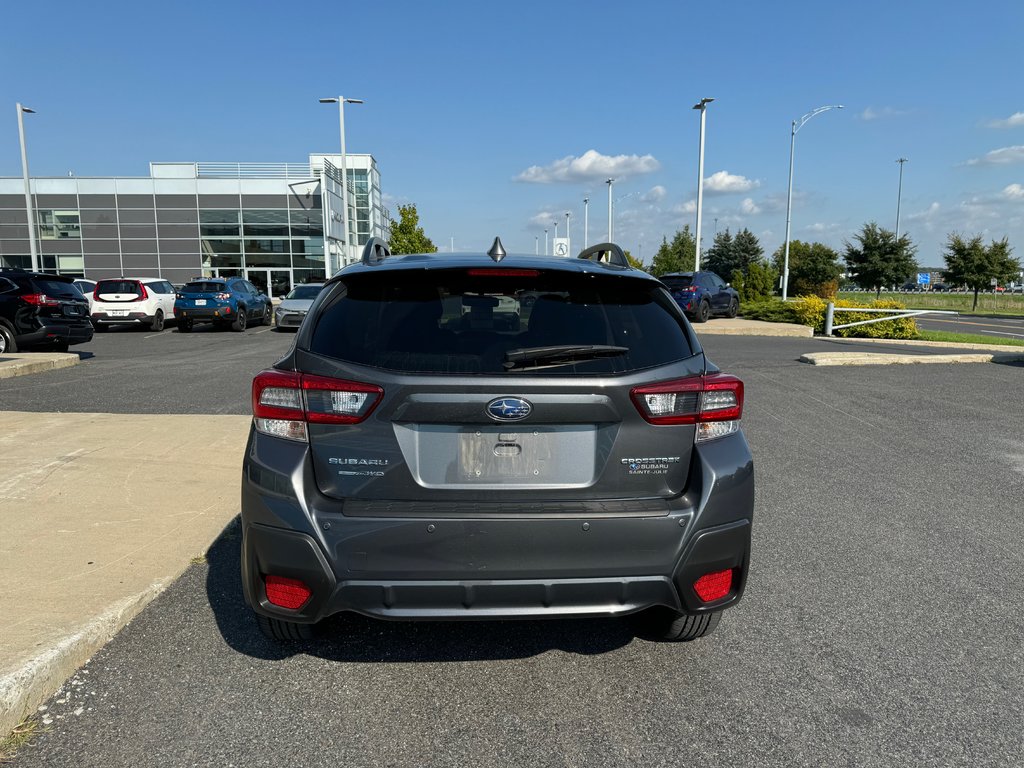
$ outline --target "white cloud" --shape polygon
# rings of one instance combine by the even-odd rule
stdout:
[[[627,155],[607,156],[592,149],[577,157],[570,155],[544,166],[531,166],[516,176],[514,180],[522,182],[547,184],[554,183],[575,183],[593,181],[602,181],[609,177],[619,179],[657,171],[661,166],[653,155]]]
[[[683,214],[692,214],[696,212],[696,200],[689,200],[677,205],[672,208],[672,213]]]
[[[927,209],[909,214],[905,217],[909,221],[929,221],[934,219],[939,214],[941,207],[938,202],[932,202]]]
[[[740,205],[741,212],[748,215],[756,215],[761,213],[761,208],[754,202],[752,198],[745,198]]]
[[[1024,145],[1014,145],[993,150],[978,158],[973,158],[967,161],[967,165],[971,166],[986,165],[1002,165],[1019,163],[1024,162]]]
[[[1024,185],[1017,183],[1012,183],[1004,188],[1002,192],[1003,196],[1011,200],[1024,200]]]
[[[889,106],[877,107],[868,106],[857,116],[864,121],[871,121],[879,119],[902,116],[908,114],[908,110],[902,110]]]
[[[760,181],[747,178],[741,175],[734,175],[724,170],[719,171],[704,179],[704,190],[708,195],[739,193],[747,192],[760,186]]]
[[[640,201],[647,203],[655,203],[660,201],[665,198],[667,191],[665,187],[660,185],[656,185],[640,197]]]
[[[836,223],[815,222],[805,227],[803,230],[817,234],[822,234],[834,232],[840,229],[840,225]]]
[[[545,209],[531,217],[529,221],[530,225],[535,228],[554,230],[554,222],[558,222],[559,226],[564,225],[565,213],[565,209]]]
[[[1024,127],[1024,112],[1019,111],[1006,118],[992,121],[988,123],[988,126],[994,128],[1005,128]]]

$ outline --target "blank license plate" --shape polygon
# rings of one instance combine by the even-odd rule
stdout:
[[[114,317],[124,317],[128,315],[128,310],[108,310],[108,315]]]
[[[463,480],[487,482],[497,480],[538,478],[551,456],[550,434],[546,433],[481,430],[459,433],[459,472]]]
[[[199,299],[195,301],[195,305],[198,306],[204,306],[207,304],[207,300]]]

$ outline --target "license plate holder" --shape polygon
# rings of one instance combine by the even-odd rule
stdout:
[[[531,430],[516,430],[492,427],[483,429],[462,431],[458,439],[458,468],[461,481],[488,483],[511,480],[525,480],[541,477],[545,464],[551,457],[551,448],[549,436],[546,432]]]
[[[207,302],[205,299],[198,299],[196,300],[195,301],[195,305],[198,306],[206,306]]]

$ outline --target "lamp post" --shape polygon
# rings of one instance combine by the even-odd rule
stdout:
[[[558,238],[558,222],[556,219],[553,223],[554,233],[553,237],[556,241]]]
[[[898,243],[899,240],[900,218],[900,213],[902,189],[903,166],[909,159],[902,157],[895,161],[900,165],[898,194],[896,218],[895,233],[895,238]]]
[[[535,236],[535,255],[539,255],[539,236]]]
[[[549,255],[549,249],[548,230],[546,227],[544,231],[545,235],[545,249],[544,254],[545,256]]]
[[[567,211],[565,214],[566,221],[565,226],[565,237],[567,241],[570,241],[570,236],[569,232],[570,232],[569,226],[570,220],[570,212]]]
[[[613,242],[613,208],[612,191],[614,182],[614,178],[610,178],[605,181],[608,187],[608,238],[607,242]]]
[[[17,112],[25,198],[27,222],[28,227],[31,262],[31,268],[33,272],[39,271],[39,262],[36,241],[35,220],[32,202],[27,154],[23,120],[24,113],[35,114],[33,110],[17,102],[16,106]]]
[[[696,241],[695,256],[695,271],[700,271],[701,249],[701,232],[704,164],[704,153],[706,114],[707,104],[715,100],[714,98],[703,98],[692,108],[700,111],[699,150],[697,203],[696,212],[696,228],[695,237]]]
[[[585,197],[583,201],[584,203],[584,249],[588,248],[588,243],[589,215],[588,217],[589,209],[589,197]]]
[[[364,100],[348,98],[341,96],[318,99],[320,103],[337,103],[339,107],[340,146],[341,154],[340,160],[342,180],[343,221],[344,237],[343,262],[347,260],[349,252],[349,241],[350,237],[349,222],[348,184],[347,169],[344,112],[345,103],[354,104],[362,104]],[[331,276],[328,272],[327,277]]]
[[[792,198],[795,140],[796,133],[811,119],[820,113],[835,109],[842,109],[844,105],[827,105],[815,109],[804,115],[798,120],[791,121],[791,145],[787,202],[787,211],[784,256],[784,266],[782,290],[782,300],[786,300],[788,295],[789,261]]]

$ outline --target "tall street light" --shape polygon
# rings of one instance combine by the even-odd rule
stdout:
[[[539,255],[539,236],[535,236],[535,255]]]
[[[791,146],[787,203],[786,233],[785,238],[783,283],[782,288],[782,300],[786,300],[788,295],[789,259],[793,179],[795,140],[796,133],[811,119],[820,113],[835,109],[842,109],[844,105],[826,105],[813,110],[797,120],[792,121],[791,128]]]
[[[614,178],[610,178],[605,181],[608,187],[608,238],[607,242],[613,242],[613,205],[612,192],[615,179]]]
[[[695,236],[696,242],[695,255],[695,271],[700,270],[701,250],[701,233],[703,186],[705,129],[707,104],[714,101],[714,98],[703,98],[692,108],[700,111],[699,150],[697,202],[696,215],[696,229]]]
[[[589,197],[585,197],[583,201],[584,203],[584,239],[583,244],[585,250],[588,246],[589,215],[588,217],[589,209]]]
[[[899,239],[900,219],[900,213],[902,189],[903,166],[909,159],[902,157],[896,160],[900,167],[897,208],[896,217],[895,236],[898,243]]]
[[[554,234],[553,236],[556,241],[558,238],[558,222],[556,219],[553,223],[554,230]]]
[[[16,104],[24,185],[27,222],[28,226],[31,261],[31,268],[33,272],[39,271],[39,263],[36,242],[35,220],[32,202],[27,154],[23,120],[24,113],[35,114],[33,110],[18,103]]]
[[[570,212],[567,211],[565,214],[566,221],[565,226],[565,237],[568,242],[570,240],[570,236],[569,232],[570,232],[569,226],[570,222]]]
[[[546,227],[544,231],[545,235],[545,247],[544,254],[545,256],[549,255],[549,244],[548,233],[549,231]]]
[[[337,103],[339,108],[340,145],[341,155],[341,169],[343,191],[342,196],[344,212],[343,217],[343,226],[345,239],[344,243],[343,258],[346,262],[349,252],[349,241],[350,237],[349,222],[348,182],[347,171],[344,112],[345,103],[354,104],[360,104],[365,103],[360,99],[355,99],[338,96],[339,97],[320,98],[319,103]],[[328,271],[327,278],[332,277]]]

